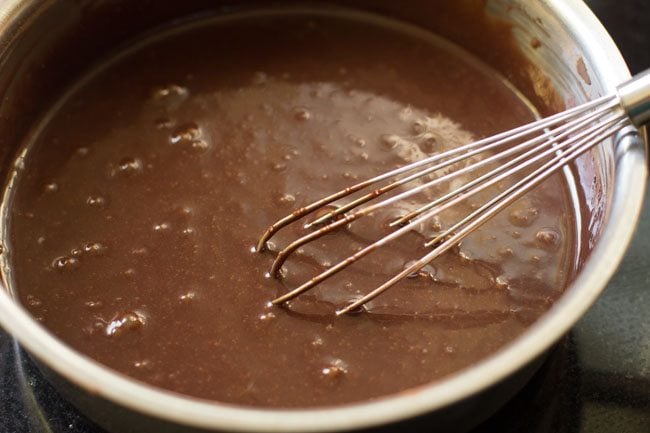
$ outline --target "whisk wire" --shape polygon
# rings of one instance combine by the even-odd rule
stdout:
[[[304,229],[317,228],[290,243],[278,252],[271,267],[271,275],[278,276],[288,257],[302,246],[377,211],[464,175],[469,175],[482,168],[488,168],[459,186],[452,185],[450,191],[395,219],[389,225],[393,231],[361,248],[298,286],[273,300],[272,304],[281,304],[306,292],[371,253],[411,231],[420,228],[422,224],[443,212],[490,188],[498,188],[500,192],[446,228],[439,230],[423,245],[431,250],[379,286],[337,311],[337,316],[357,309],[378,296],[408,276],[420,271],[424,266],[454,246],[520,197],[596,145],[611,137],[626,126],[632,124],[637,126],[650,120],[650,69],[618,87],[615,94],[604,96],[582,105],[511,130],[439,153],[360,182],[301,208],[279,220],[267,229],[256,246],[256,251],[261,252],[267,247],[267,243],[279,230],[315,212],[377,184],[387,183],[335,207],[305,224]],[[379,197],[417,180],[422,182],[382,199]],[[425,177],[444,169],[448,171],[430,180]],[[512,183],[505,189],[502,184],[511,179]],[[455,169],[454,164],[466,164]]]
[[[552,164],[562,160],[568,152],[582,145],[592,139],[607,128],[623,120],[623,116],[614,116],[610,119],[605,121],[601,124],[592,127],[573,137],[565,142],[561,143],[519,166],[514,170],[503,174],[497,178],[457,198],[459,202],[509,177],[513,174],[535,164],[551,154],[556,152],[556,156],[543,165],[524,179],[529,179]],[[430,246],[434,245],[446,237],[455,232],[467,222],[498,203],[514,191],[521,187],[524,181],[520,181],[485,203],[480,207],[460,221],[450,227],[426,243],[425,246]],[[448,204],[438,207],[440,213],[458,202],[449,202]],[[568,161],[561,163],[565,165]]]
[[[474,231],[499,212],[553,174],[560,168],[592,148],[594,144],[586,138],[570,155],[561,157],[551,166],[545,165],[543,172],[536,171],[536,175],[504,200],[498,203],[487,212],[470,221],[463,229],[450,237],[430,252],[369,293],[336,312],[336,316],[348,313],[357,309],[374,299],[406,277],[416,272],[448,250]],[[595,132],[591,138],[600,142],[614,135],[622,128],[630,124],[625,118],[605,131]]]
[[[602,103],[612,100],[616,97],[611,95],[601,97],[583,105],[572,108],[564,112],[553,115],[539,121],[530,123],[502,133],[437,154],[387,172],[363,181],[325,197],[295,211],[272,224],[264,233],[259,240],[255,248],[256,252],[263,252],[269,239],[283,228],[325,206],[377,183],[385,180],[450,157],[454,155],[487,145],[492,142],[506,139],[513,142],[520,134],[527,135],[545,129],[555,124],[565,121],[567,115],[577,115],[588,111]],[[320,220],[325,220],[333,216],[327,215]]]
[[[524,149],[532,147],[534,148],[523,154],[453,191],[393,222],[390,226],[400,225],[434,206],[438,206],[455,196],[479,184],[518,163],[525,158],[543,150],[559,139],[563,138],[579,130],[599,116],[609,111],[615,105],[615,101],[607,104],[574,124],[568,123],[553,130],[546,131],[539,136],[456,171],[449,173],[403,192],[344,216],[340,219],[303,236],[292,242],[278,253],[271,267],[271,273],[277,276],[284,263],[292,253],[302,246],[378,210],[403,200],[430,188],[459,176],[470,172],[503,158],[511,156]],[[501,140],[478,150],[484,151],[492,150],[495,144],[501,146],[508,143]],[[519,167],[518,172],[541,159],[537,156]],[[385,192],[380,189],[375,191],[375,199]],[[548,156],[553,150],[544,152],[541,156]],[[421,171],[410,177],[420,176]],[[572,143],[568,141],[565,145]],[[429,168],[425,172],[429,172]]]
[[[499,134],[456,148],[441,153],[398,169],[403,173],[441,160],[445,161],[396,181],[379,189],[375,190],[312,221],[305,224],[304,228],[310,228],[315,225],[319,225],[400,186],[429,174],[485,152],[505,145],[559,123],[561,117],[556,115],[533,123],[522,126],[505,133]],[[609,103],[608,108],[616,104],[615,98],[610,96],[601,98],[586,106],[580,106],[565,112],[564,115],[580,114],[602,103]],[[536,138],[533,142],[529,141],[510,149],[505,153],[500,153],[496,159],[503,158],[515,153],[521,149],[535,144],[547,136],[548,132],[544,135]],[[414,194],[432,185],[418,187]],[[456,172],[450,173],[456,177],[466,171]],[[456,157],[444,160],[464,151],[469,151]],[[479,165],[469,170],[485,165],[482,160]],[[373,184],[379,182],[377,177],[373,180]],[[601,114],[606,108],[596,111]],[[565,125],[558,127],[558,131],[563,129]],[[385,180],[387,176],[380,180]]]
[[[406,233],[437,214],[467,198],[467,196],[460,196],[444,206],[435,208],[425,213],[408,224],[356,252],[347,258],[337,263],[300,286],[273,300],[273,304],[280,304],[292,299],[309,290],[335,274],[348,267],[360,259]],[[571,140],[579,142],[569,149],[561,152],[551,160],[520,181],[506,190],[490,201],[490,205],[501,201],[499,209],[503,208],[520,196],[518,194],[514,198],[506,199],[538,174],[551,165],[560,161],[561,166],[571,160],[561,161],[571,150],[578,148],[586,142],[588,143],[605,129],[620,121],[623,116],[616,116],[607,122],[590,128]],[[423,263],[422,266],[407,273],[401,272],[396,276],[398,281],[418,270],[450,247],[445,247],[441,245],[424,257],[429,257],[433,252],[440,251],[429,260]],[[382,293],[394,284],[390,284],[383,290],[375,292],[384,286],[384,285],[362,298],[365,303]],[[483,189],[493,185],[507,178],[511,173],[505,173],[500,176],[491,180]],[[321,232],[335,225],[340,226],[343,220],[339,221],[318,231]],[[490,206],[485,205],[480,208],[481,212],[475,211],[478,215]],[[339,314],[351,311],[346,307]],[[533,186],[545,179],[548,175],[539,180]],[[309,235],[321,236],[315,232]],[[464,238],[468,233],[462,235],[460,239]],[[556,152],[555,148],[549,151]],[[459,238],[456,234],[453,239]],[[448,245],[447,241],[442,245]],[[497,214],[494,211],[491,215]],[[374,296],[368,297],[377,292]]]
[[[400,225],[433,207],[437,206],[446,201],[450,198],[472,188],[488,179],[501,173],[540,152],[550,147],[558,148],[558,141],[578,131],[609,110],[616,103],[612,103],[593,113],[588,116],[582,121],[572,124],[566,124],[559,127],[554,130],[549,130],[542,135],[487,158],[476,164],[471,165],[460,170],[453,172],[449,178],[468,173],[483,166],[507,157],[511,156],[524,149],[531,148],[527,151],[510,160],[505,163],[456,189],[429,203],[391,222],[390,227]],[[520,167],[522,169],[531,164],[526,164]]]

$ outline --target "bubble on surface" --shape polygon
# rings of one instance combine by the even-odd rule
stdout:
[[[455,347],[454,347],[450,345],[445,345],[443,349],[444,353],[450,355],[455,353],[456,351]]]
[[[421,151],[426,155],[430,155],[437,151],[439,147],[440,147],[438,143],[438,139],[435,134],[429,132],[425,132],[417,137],[417,144]]]
[[[551,228],[545,228],[540,230],[536,233],[535,238],[537,245],[544,249],[551,250],[555,250],[559,248],[560,244],[561,237],[560,233],[556,230]]]
[[[196,299],[197,295],[195,291],[191,290],[185,293],[181,294],[178,298],[178,299],[181,303],[186,304],[190,303]]]
[[[348,373],[348,365],[343,360],[339,359],[333,359],[324,366],[321,370],[321,377],[327,382],[331,384],[335,384],[344,378]]]
[[[295,196],[287,193],[288,194],[283,194],[278,200],[280,204],[283,204],[294,203],[296,200]]]
[[[192,215],[193,211],[193,210],[191,207],[187,206],[182,206],[178,208],[178,212],[183,216],[187,216]]]
[[[509,285],[508,282],[507,277],[500,275],[495,278],[495,287],[496,287],[500,289],[507,289]]]
[[[84,302],[84,304],[87,308],[92,309],[97,309],[102,307],[103,305],[104,304],[100,301],[88,301]]]
[[[39,298],[35,296],[31,295],[27,295],[26,299],[27,301],[27,305],[33,308],[36,308],[42,306],[42,300]]]
[[[277,163],[272,163],[272,165],[271,167],[273,171],[280,172],[285,171],[287,167],[286,163],[280,162],[275,162]]]
[[[144,315],[135,311],[128,311],[119,314],[114,317],[106,327],[105,330],[106,335],[110,337],[118,337],[123,335],[128,332],[139,330],[146,325],[146,319]]]
[[[308,109],[303,107],[299,107],[295,109],[294,110],[294,118],[299,121],[306,121],[310,119],[312,115]]]
[[[412,131],[416,134],[421,134],[428,130],[427,126],[425,121],[421,119],[414,121],[412,125]]]
[[[402,139],[398,136],[393,134],[384,134],[386,135],[382,135],[380,141],[383,149],[388,150],[392,150],[396,148],[400,143]]]
[[[155,88],[151,94],[152,99],[156,101],[165,101],[182,99],[186,98],[189,94],[189,90],[185,87],[175,84],[168,84],[163,86]]]
[[[349,137],[353,144],[360,148],[362,148],[366,147],[367,143],[368,142],[364,139],[353,135]]]
[[[269,321],[275,319],[276,317],[275,313],[271,312],[267,312],[260,315],[259,318],[260,321]]]
[[[502,247],[497,249],[497,254],[502,257],[506,258],[507,257],[512,257],[514,254],[514,252],[512,248],[506,247]]]
[[[523,209],[515,209],[511,211],[508,216],[509,221],[515,226],[520,227],[530,227],[535,221],[539,217],[539,212],[536,208],[532,207],[528,207]]]
[[[58,191],[59,189],[59,184],[55,182],[48,182],[44,187],[44,192],[49,193],[53,193]]]
[[[64,272],[68,272],[73,271],[79,268],[81,264],[80,260],[78,258],[66,256],[62,256],[55,259],[52,263],[52,268],[58,271]]]
[[[89,255],[94,256],[104,256],[107,251],[107,246],[99,242],[89,242],[83,245],[83,252]]]
[[[193,150],[200,152],[207,150],[209,148],[209,144],[205,140],[201,139],[196,139],[198,140],[192,140],[190,144]]]
[[[163,223],[154,224],[153,229],[156,232],[166,232],[170,230],[171,228],[171,224],[167,222],[161,222]]]
[[[189,122],[180,126],[173,131],[169,138],[170,143],[176,145],[183,145],[196,152],[203,152],[209,148],[209,144],[205,139],[202,129],[196,122]]]
[[[153,363],[149,360],[145,359],[146,360],[136,361],[133,364],[134,367],[140,370],[149,370],[153,367]]]
[[[142,173],[144,169],[143,161],[139,158],[133,157],[123,157],[118,163],[118,164],[111,169],[111,176],[126,176],[128,177],[137,175]]]
[[[201,131],[199,127],[196,123],[192,122],[183,125],[179,127],[173,131],[170,137],[170,143],[175,144],[185,141],[190,141],[199,138],[201,135]]]
[[[98,195],[89,195],[86,200],[86,204],[92,207],[98,208],[102,208],[106,206],[107,202],[106,198],[102,196]]]

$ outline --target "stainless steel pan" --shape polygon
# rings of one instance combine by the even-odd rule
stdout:
[[[331,408],[303,410],[255,410],[194,399],[163,391],[127,378],[72,350],[39,325],[15,300],[11,292],[0,287],[0,322],[39,362],[55,384],[85,413],[113,432],[222,431],[279,432],[355,430],[401,422],[406,429],[422,421],[443,431],[464,431],[481,421],[507,400],[534,372],[548,349],[577,322],[608,283],[633,235],[644,195],[646,175],[646,151],[643,140],[633,130],[615,141],[601,146],[582,159],[567,175],[574,179],[576,194],[583,201],[578,258],[581,270],[562,299],[520,338],[474,367],[436,383],[371,402]],[[606,31],[580,0],[461,0],[456,2],[429,0],[394,1],[334,0],[332,2],[401,18],[431,29],[466,47],[506,75],[534,102],[551,108],[558,103],[571,105],[614,90],[616,84],[630,77],[625,63]],[[5,0],[0,3],[0,107],[0,170],[6,175],[18,146],[34,121],[72,79],[100,57],[135,36],[167,21],[190,15],[212,12],[227,13],[251,1],[71,0]],[[441,14],[439,9],[451,6],[485,8],[489,15],[510,26],[485,26],[484,37],[469,36],[464,30],[460,13]],[[505,30],[532,65],[529,69],[501,55],[492,45]],[[556,89],[562,101],[552,100],[551,86]]]

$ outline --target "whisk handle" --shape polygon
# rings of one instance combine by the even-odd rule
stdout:
[[[650,123],[650,68],[634,76],[633,78],[617,87],[617,91],[620,99],[621,105],[632,121],[638,127]]]

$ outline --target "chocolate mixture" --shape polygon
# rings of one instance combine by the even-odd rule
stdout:
[[[387,233],[386,222],[454,186],[446,184],[298,250],[286,264],[282,281],[264,278],[277,249],[304,233],[298,223],[274,238],[270,253],[256,254],[250,250],[267,226],[296,208],[359,180],[429,155],[531,121],[535,115],[506,82],[471,56],[423,31],[370,16],[349,13],[278,11],[225,16],[167,31],[138,44],[88,75],[56,106],[29,139],[6,197],[9,210],[8,246],[13,285],[23,303],[41,323],[74,348],[127,375],[179,393],[236,404],[273,407],[323,406],[372,399],[427,383],[474,364],[519,335],[560,297],[573,270],[575,221],[563,176],[555,176],[452,250],[368,305],[363,313],[334,318],[333,309],[374,288],[425,252],[421,241],[454,222],[458,212],[447,212],[286,306],[270,307],[268,301]],[[486,197],[478,197],[458,211],[469,210]]]

